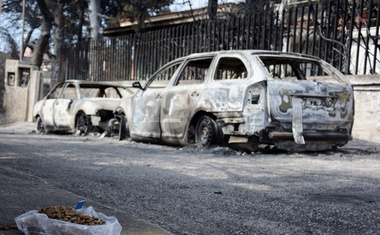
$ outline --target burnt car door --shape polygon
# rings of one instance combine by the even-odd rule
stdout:
[[[42,106],[41,115],[43,119],[44,124],[48,127],[54,128],[55,124],[54,123],[54,117],[53,119],[54,113],[54,107],[55,103],[59,96],[61,92],[64,85],[64,83],[60,83],[62,84],[57,85],[46,97]]]
[[[215,98],[215,103],[214,105],[217,110],[222,112],[227,111],[242,111],[244,102],[245,90],[247,89],[248,81],[248,73],[247,69],[250,66],[247,66],[248,62],[244,63],[243,58],[239,57],[236,55],[220,55],[217,59],[217,64],[214,72],[213,79],[214,82],[213,87],[215,87],[214,94],[212,94]]]
[[[187,144],[180,141],[185,141],[185,135],[187,132],[187,127],[194,113],[196,105],[199,100],[204,89],[207,89],[204,84],[211,63],[213,59],[213,56],[209,56],[205,58],[205,57],[188,60],[182,68],[178,75],[175,79],[173,85],[162,94],[163,99],[161,109],[161,119],[162,139],[168,142]]]
[[[266,96],[265,98],[266,88],[265,83],[259,79],[260,77],[258,71],[253,71],[247,58],[237,55],[222,55],[218,58],[214,76],[214,87],[217,87],[214,97],[217,98],[215,105],[220,113],[219,117],[222,119],[225,124],[223,128],[224,134],[233,136],[238,129],[240,133],[257,132],[263,127],[266,117]],[[245,123],[237,128],[237,123]],[[252,77],[257,77],[253,82]]]
[[[210,98],[208,100],[212,101],[213,112],[216,117],[224,136],[224,140],[231,144],[251,146],[252,142],[256,141],[254,133],[258,133],[265,124],[267,119],[266,110],[266,87],[257,67],[253,67],[249,57],[238,53],[222,53],[215,59],[215,68],[213,71],[211,88],[207,93]],[[255,149],[254,144],[251,149]]]
[[[73,126],[74,114],[71,114],[70,111],[73,101],[74,102],[79,98],[77,89],[75,85],[70,83],[67,83],[65,87],[63,89],[59,97],[55,100],[54,107],[54,121],[56,128],[61,129],[65,129],[74,127]]]
[[[161,139],[160,114],[162,98],[162,95],[171,81],[170,80],[180,66],[181,62],[177,62],[168,65],[163,68],[153,75],[144,88],[140,89],[133,97],[131,102],[132,118],[130,127],[130,131],[131,135],[135,138],[142,139]]]

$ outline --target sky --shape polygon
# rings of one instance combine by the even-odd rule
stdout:
[[[175,0],[173,5],[169,8],[173,11],[178,11],[189,10],[190,8],[190,7],[187,0]],[[191,8],[193,9],[202,7],[207,6],[207,1],[203,0],[190,0],[191,6],[192,4]]]
[[[186,0],[175,0],[173,5],[170,7],[171,11],[180,11],[189,10],[190,8],[189,4],[187,3],[190,1]],[[191,8],[194,9],[204,7],[206,7],[208,2],[207,0],[190,0],[191,4]],[[230,2],[241,2],[244,0],[218,0],[218,4],[220,4]]]

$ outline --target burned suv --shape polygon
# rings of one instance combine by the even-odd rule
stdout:
[[[160,142],[173,145],[186,145],[194,143],[201,147],[226,144],[256,151],[259,145],[272,145],[282,149],[309,150],[324,150],[345,145],[351,138],[354,114],[354,102],[353,89],[349,82],[338,70],[319,58],[293,53],[247,50],[236,50],[194,54],[174,60],[161,68],[146,83],[137,82],[133,83],[133,88],[138,88],[133,95],[123,98],[115,112],[120,124],[120,139],[130,135],[132,140],[151,142]]]

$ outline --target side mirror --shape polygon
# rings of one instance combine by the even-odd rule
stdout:
[[[142,87],[140,82],[133,82],[132,85],[133,89],[134,88],[142,89],[143,91],[143,87]]]

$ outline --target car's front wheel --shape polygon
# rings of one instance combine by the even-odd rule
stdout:
[[[125,139],[129,137],[129,129],[128,122],[126,118],[123,114],[119,115],[118,114],[117,118],[119,121],[119,140],[121,140]]]
[[[202,148],[206,148],[211,146],[212,145],[218,145],[222,144],[223,140],[223,134],[215,120],[210,117],[206,115],[203,115],[198,121],[196,127],[195,137],[197,146]]]
[[[92,128],[92,124],[91,119],[89,116],[82,112],[80,114],[79,112],[76,118],[76,134],[81,136],[85,136],[86,135],[90,132]]]
[[[36,133],[39,134],[44,134],[45,132],[45,127],[41,117],[39,115],[36,119]]]

